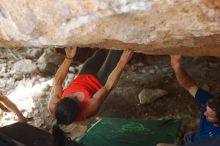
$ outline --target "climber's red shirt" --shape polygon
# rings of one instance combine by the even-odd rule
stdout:
[[[67,88],[63,90],[61,97],[62,100],[66,95],[67,95],[71,93],[82,92],[84,95],[82,102],[80,104],[80,113],[78,117],[77,116],[77,121],[81,121],[84,120],[83,114],[82,113],[83,109],[83,105],[88,102],[88,101],[99,89],[103,87],[103,85],[92,75],[88,74],[85,74],[77,76]]]

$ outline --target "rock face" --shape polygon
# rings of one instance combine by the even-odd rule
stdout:
[[[220,54],[220,8],[219,0],[155,0],[80,0],[58,0],[54,1],[44,0],[37,0],[33,1],[27,0],[21,0],[17,1],[9,0],[0,0],[0,47],[58,47],[62,46],[75,45],[83,47],[90,47],[117,48],[124,49],[129,48],[138,52],[142,52],[148,54],[173,54],[196,55],[216,55]]]
[[[138,95],[139,100],[140,104],[152,103],[152,102],[161,97],[168,94],[169,93],[165,90],[159,89],[146,89],[146,88],[142,90]]]

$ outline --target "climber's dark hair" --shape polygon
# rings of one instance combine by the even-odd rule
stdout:
[[[57,121],[57,123],[53,126],[52,133],[54,140],[54,146],[81,146],[83,145],[76,143],[78,142],[73,141],[65,135],[65,133],[60,129],[59,124],[63,124],[67,125],[73,123],[71,122],[75,121],[80,111],[79,104],[75,100],[68,98],[63,98],[56,104],[55,109],[55,117]]]
[[[58,123],[54,125],[53,128],[52,134],[53,136],[53,145],[56,146],[85,146],[82,144],[80,144],[75,141],[70,139],[70,138],[66,136],[64,132],[60,129],[59,125]]]
[[[80,112],[79,103],[78,104],[75,100],[68,98],[64,98],[62,99],[58,102],[57,103],[55,107],[55,118],[56,118],[58,123],[60,124],[64,124],[66,125],[70,124],[74,121],[75,121]]]
[[[216,114],[217,122],[214,124],[218,124],[216,125],[220,126],[220,96],[217,96],[209,100],[207,105],[213,110],[217,113]]]

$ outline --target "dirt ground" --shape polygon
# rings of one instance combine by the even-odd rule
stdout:
[[[82,136],[85,131],[96,121],[101,117],[116,117],[132,119],[155,119],[162,118],[166,119],[171,118],[181,119],[182,123],[181,134],[180,132],[178,143],[181,143],[181,139],[183,134],[189,131],[196,130],[198,125],[199,108],[192,96],[182,88],[178,84],[173,71],[170,67],[170,60],[169,56],[155,56],[151,55],[135,54],[130,62],[126,67],[121,77],[119,82],[108,97],[97,115],[79,124],[71,124],[72,128],[66,127],[63,128],[71,132],[71,137],[74,138]],[[10,97],[10,99],[18,105],[19,109],[21,109],[25,116],[34,118],[29,123],[37,127],[50,131],[55,119],[48,113],[47,108],[48,96],[50,91],[53,75],[43,76],[37,69],[34,73],[28,74],[22,74],[19,79],[12,70],[12,66],[19,60],[26,58],[26,52],[18,49],[16,50],[1,49],[0,66],[0,71],[1,92]],[[183,57],[183,66],[199,86],[210,91],[214,95],[220,94],[220,75],[220,61],[218,58],[210,57]],[[139,104],[138,95],[143,88],[156,89],[161,89],[166,90],[168,94],[151,103],[143,105]],[[11,113],[5,112],[1,122],[1,126],[7,125],[16,121],[16,116]],[[21,92],[26,92],[33,89],[37,90],[28,92],[29,95],[21,95]],[[15,92],[20,93],[18,101],[14,94]],[[79,68],[79,63],[72,68]],[[35,63],[36,58],[31,60]],[[22,85],[26,88],[17,87]],[[82,64],[83,59],[79,60]],[[35,88],[39,86],[41,88]]]

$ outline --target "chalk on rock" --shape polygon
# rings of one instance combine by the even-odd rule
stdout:
[[[148,89],[146,88],[142,90],[138,95],[139,100],[140,104],[143,104],[150,103],[163,96],[168,94],[168,92],[164,90],[160,89]]]

